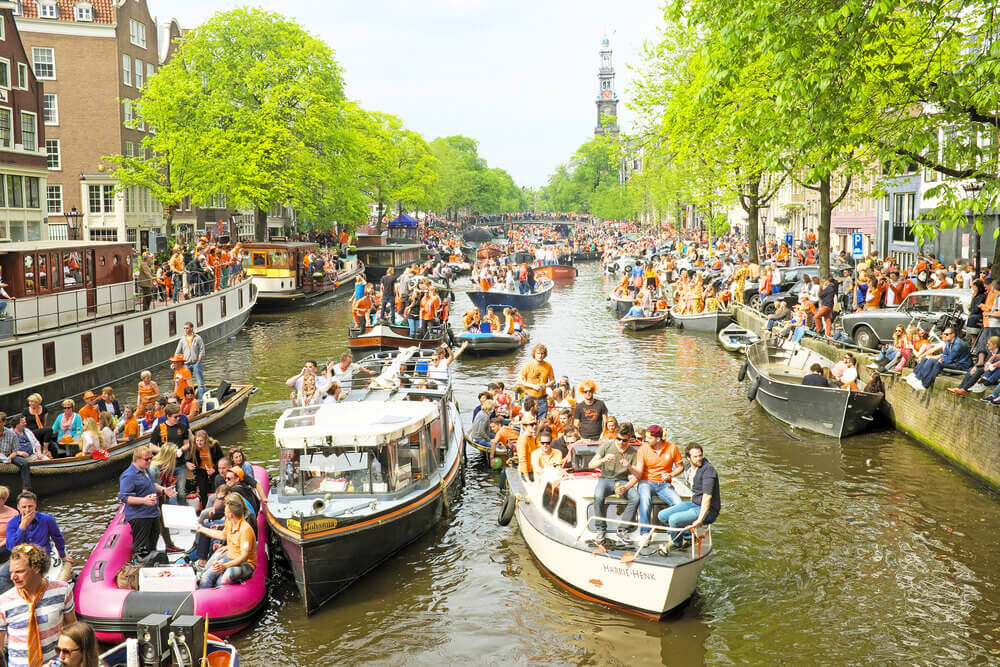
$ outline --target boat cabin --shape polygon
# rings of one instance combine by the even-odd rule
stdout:
[[[133,311],[137,305],[133,275],[134,248],[131,243],[93,242],[82,244],[77,241],[33,241],[0,245],[0,280],[6,284],[6,290],[15,300],[9,303],[5,314],[10,320],[6,334],[20,335],[66,326],[82,320]]]

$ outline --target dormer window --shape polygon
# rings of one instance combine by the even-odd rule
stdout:
[[[88,2],[82,2],[74,5],[74,17],[75,21],[84,22],[93,22],[93,5]]]
[[[59,8],[58,3],[54,0],[41,0],[38,5],[38,13],[40,18],[55,19],[59,19]]]
[[[23,5],[22,0],[15,0],[14,3],[15,6],[12,9],[12,13],[15,15],[23,15]]]

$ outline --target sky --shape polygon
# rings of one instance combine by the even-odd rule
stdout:
[[[367,109],[394,114],[429,141],[437,137],[461,134],[479,141],[479,153],[491,166],[506,169],[520,186],[544,186],[550,173],[592,135],[597,119],[595,104],[600,43],[605,34],[610,38],[616,75],[615,86],[619,99],[619,125],[628,132],[634,115],[626,108],[635,67],[640,65],[644,41],[655,42],[662,15],[660,0],[360,0],[298,1],[262,0],[254,5],[288,16],[330,45],[344,70],[347,95]],[[152,15],[162,22],[176,17],[182,28],[194,27],[216,12],[243,5],[225,0],[147,0]]]

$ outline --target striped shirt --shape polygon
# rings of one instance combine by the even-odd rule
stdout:
[[[35,612],[42,644],[43,662],[56,658],[56,647],[59,634],[63,626],[63,619],[65,615],[75,610],[72,588],[69,584],[59,581],[47,581],[45,593],[42,600],[36,605]],[[19,594],[15,587],[0,596],[0,632],[7,632],[9,667],[28,667],[28,605]]]

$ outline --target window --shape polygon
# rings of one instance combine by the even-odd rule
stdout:
[[[155,74],[155,67],[153,63],[146,63],[146,77],[147,83],[151,77]]]
[[[22,144],[25,151],[33,151],[37,150],[37,144],[36,139],[37,135],[36,118],[36,114],[29,112],[21,111],[21,124]]]
[[[19,383],[23,381],[23,359],[21,349],[16,349],[8,351],[9,382],[11,385]]]
[[[200,328],[203,324],[203,304],[199,302],[196,306],[196,327]]]
[[[23,208],[23,180],[21,176],[7,175],[8,206],[12,208]]]
[[[12,111],[7,108],[0,108],[0,146],[7,148],[12,148]]]
[[[122,54],[122,63],[123,81],[124,85],[130,86],[132,85],[131,72],[131,63],[132,61],[130,56],[126,54]]]
[[[559,519],[573,526],[575,526],[577,522],[577,508],[576,501],[571,497],[564,495],[558,509],[557,515]]]
[[[91,4],[87,3],[79,3],[74,6],[74,18],[76,21],[87,22],[93,21],[93,8]]]
[[[143,318],[143,327],[144,345],[149,345],[152,341],[152,327],[151,318]]]
[[[897,193],[894,197],[894,208],[892,212],[893,225],[892,240],[895,242],[914,242],[914,237],[911,227],[912,220],[915,216],[915,193]]]
[[[81,334],[81,361],[83,365],[92,363],[93,359],[92,333]]]
[[[227,299],[225,295],[220,297],[220,313],[222,318],[227,317]]]
[[[131,128],[133,125],[133,113],[132,100],[127,98],[123,100],[124,119],[124,123],[125,127]]]
[[[103,196],[104,212],[109,213],[114,211],[114,188],[110,185],[102,186],[103,190]]]
[[[40,79],[55,79],[55,74],[54,49],[50,47],[32,47],[32,59],[35,76]]]
[[[244,304],[243,289],[241,288],[237,291],[238,297],[238,310],[242,311]]]
[[[90,213],[112,213],[114,210],[114,187],[111,185],[90,185],[88,188],[88,204]]]
[[[52,0],[40,0],[38,7],[39,18],[58,19],[59,17],[59,8],[57,3]]]
[[[172,337],[176,335],[177,331],[177,324],[176,311],[172,310],[168,312],[168,335]]]
[[[43,97],[43,121],[45,125],[58,125],[59,120],[58,113],[58,102],[56,94],[45,93]]]
[[[48,262],[47,255],[40,254],[37,259],[39,289],[44,290],[48,290]]]
[[[135,61],[135,87],[142,88],[144,84],[144,76],[143,63],[140,59],[136,58]]]
[[[25,182],[27,193],[27,204],[26,208],[36,209],[40,209],[40,179],[37,177],[25,177]]]
[[[128,228],[126,231],[126,241],[134,246],[138,241],[138,230],[135,228]]]
[[[10,68],[10,64],[8,60],[4,59],[0,59],[0,87],[9,89],[11,87]]]
[[[47,163],[48,169],[53,170],[61,170],[60,140],[56,139],[46,139]]]
[[[45,375],[53,375],[56,371],[55,342],[50,342],[42,345],[43,371]]]
[[[125,350],[125,344],[124,325],[116,325],[114,329],[114,334],[115,354],[123,354]]]
[[[22,89],[27,90],[29,81],[28,80],[28,69],[26,63],[17,63],[18,81],[18,87]]]
[[[146,46],[146,25],[134,19],[130,19],[129,26],[130,42],[135,45],[145,49]]]
[[[559,494],[558,489],[550,483],[546,485],[546,486],[543,492],[542,501],[542,507],[550,513],[554,510],[558,501]]]
[[[50,255],[51,279],[51,287],[54,289],[59,289],[62,277],[62,271],[58,253],[54,253]]]
[[[117,229],[111,228],[92,228],[89,233],[90,233],[90,241],[115,242],[118,240],[118,234]]]
[[[134,157],[135,153],[134,147],[135,149],[134,143],[130,141],[125,141],[125,157]]]

